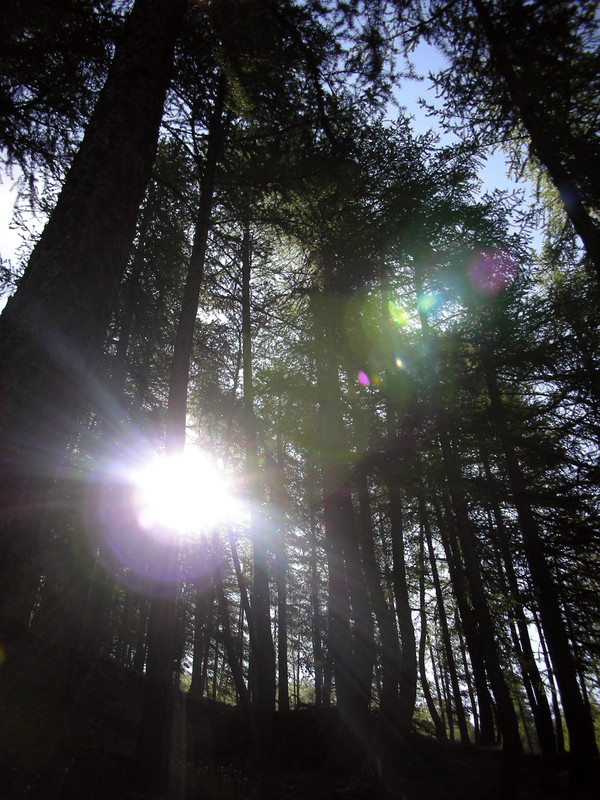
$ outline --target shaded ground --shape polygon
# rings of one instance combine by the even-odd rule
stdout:
[[[171,800],[344,800],[491,800],[500,770],[499,752],[444,743],[416,734],[402,745],[384,777],[378,774],[380,761],[375,752],[366,764],[355,764],[343,771],[333,768],[331,744],[335,712],[306,707],[275,718],[273,755],[266,770],[253,767],[250,744],[242,716],[233,708],[208,702],[195,702],[180,694],[175,703]],[[9,800],[144,800],[128,786],[129,760],[134,744],[143,679],[117,667],[111,660],[82,661],[66,685],[61,679],[61,654],[22,626],[0,622],[0,796]],[[600,794],[569,787],[566,761],[544,762],[541,758],[525,757],[522,762],[520,789],[510,800],[593,800]]]

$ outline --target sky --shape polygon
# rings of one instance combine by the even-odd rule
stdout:
[[[21,234],[11,227],[15,197],[12,187],[14,180],[2,172],[0,167],[0,256],[4,261],[11,260],[14,266],[18,261],[15,254],[21,242]],[[411,80],[403,81],[396,94],[398,100],[414,118],[414,128],[417,133],[423,133],[436,127],[435,119],[427,116],[426,111],[419,106],[419,97],[426,97],[431,104],[436,99],[429,80],[426,76],[423,81]],[[516,183],[507,177],[507,165],[504,155],[500,152],[495,152],[488,160],[480,172],[484,189],[490,191],[497,189],[515,189]],[[414,52],[411,59],[418,74],[425,76],[430,72],[435,72],[443,66],[443,56],[431,46],[422,43]],[[5,298],[0,297],[0,310],[5,302]],[[527,189],[526,184],[520,183],[518,187]]]
[[[10,228],[13,213],[14,201],[14,193],[11,188],[12,181],[7,175],[2,175],[0,186],[0,255],[3,260],[7,258],[13,259],[13,255],[20,243],[21,239],[19,232]]]

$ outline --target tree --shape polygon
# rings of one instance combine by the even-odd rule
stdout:
[[[138,0],[132,11],[81,146],[65,180],[59,201],[36,247],[15,295],[9,299],[0,319],[2,363],[3,430],[1,436],[3,505],[14,510],[2,525],[2,591],[5,601],[21,584],[30,585],[31,560],[38,545],[27,516],[46,502],[45,492],[55,478],[81,412],[97,403],[96,382],[102,380],[101,361],[102,347],[131,244],[136,219],[156,151],[159,126],[172,63],[174,45],[185,6],[184,0]],[[147,53],[152,52],[155,57],[148,63]]]
[[[476,119],[477,145],[486,147],[504,146],[513,156],[517,171],[523,159],[522,138],[527,137],[530,157],[546,171],[561,199],[566,214],[583,243],[591,268],[600,276],[600,232],[596,220],[600,185],[596,170],[587,166],[598,161],[598,46],[597,4],[595,0],[574,4],[568,0],[526,3],[521,0],[497,3],[486,0],[467,0],[455,5],[432,3],[423,17],[417,10],[411,20],[418,18],[417,29],[440,48],[451,63],[435,79],[447,101],[446,118],[449,127],[458,130],[466,120]]]

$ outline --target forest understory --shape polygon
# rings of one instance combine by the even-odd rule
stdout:
[[[396,746],[385,770],[376,744],[364,759],[341,760],[334,748],[336,709],[303,705],[285,714],[275,713],[270,754],[265,764],[257,766],[242,711],[226,704],[207,700],[196,701],[184,692],[178,692],[174,704],[171,780],[167,800],[190,798],[209,800],[327,800],[339,799],[359,800],[483,800],[501,796],[501,750],[440,741],[417,730]],[[5,800],[80,800],[142,800],[156,795],[138,792],[129,775],[142,697],[143,678],[107,659],[79,659],[65,686],[60,651],[27,628],[5,617],[0,623],[2,650],[0,690],[0,783]],[[591,800],[597,796],[595,789],[573,786],[569,778],[568,757],[545,758],[524,754],[521,761],[518,793],[510,796],[527,800]],[[374,712],[372,721],[374,736],[379,722]],[[393,736],[388,732],[381,738],[388,743]]]

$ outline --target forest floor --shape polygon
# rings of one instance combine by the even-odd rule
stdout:
[[[240,713],[231,707],[205,701],[198,702],[181,693],[176,697],[173,733],[172,785],[167,800],[391,800],[487,800],[503,796],[495,792],[500,772],[500,751],[440,742],[416,732],[398,749],[393,766],[383,776],[377,774],[377,753],[371,758],[372,768],[356,763],[345,769],[333,768],[330,744],[335,712],[306,706],[275,718],[273,756],[263,769],[253,765],[247,728]],[[64,686],[64,664],[56,650],[22,626],[0,621],[0,797],[10,800],[145,800],[146,796],[135,792],[128,783],[131,755],[135,741],[143,679],[107,660],[80,661],[77,672]],[[600,792],[570,786],[566,760],[547,761],[528,755],[522,759],[518,790],[510,793],[510,800],[596,800]]]

